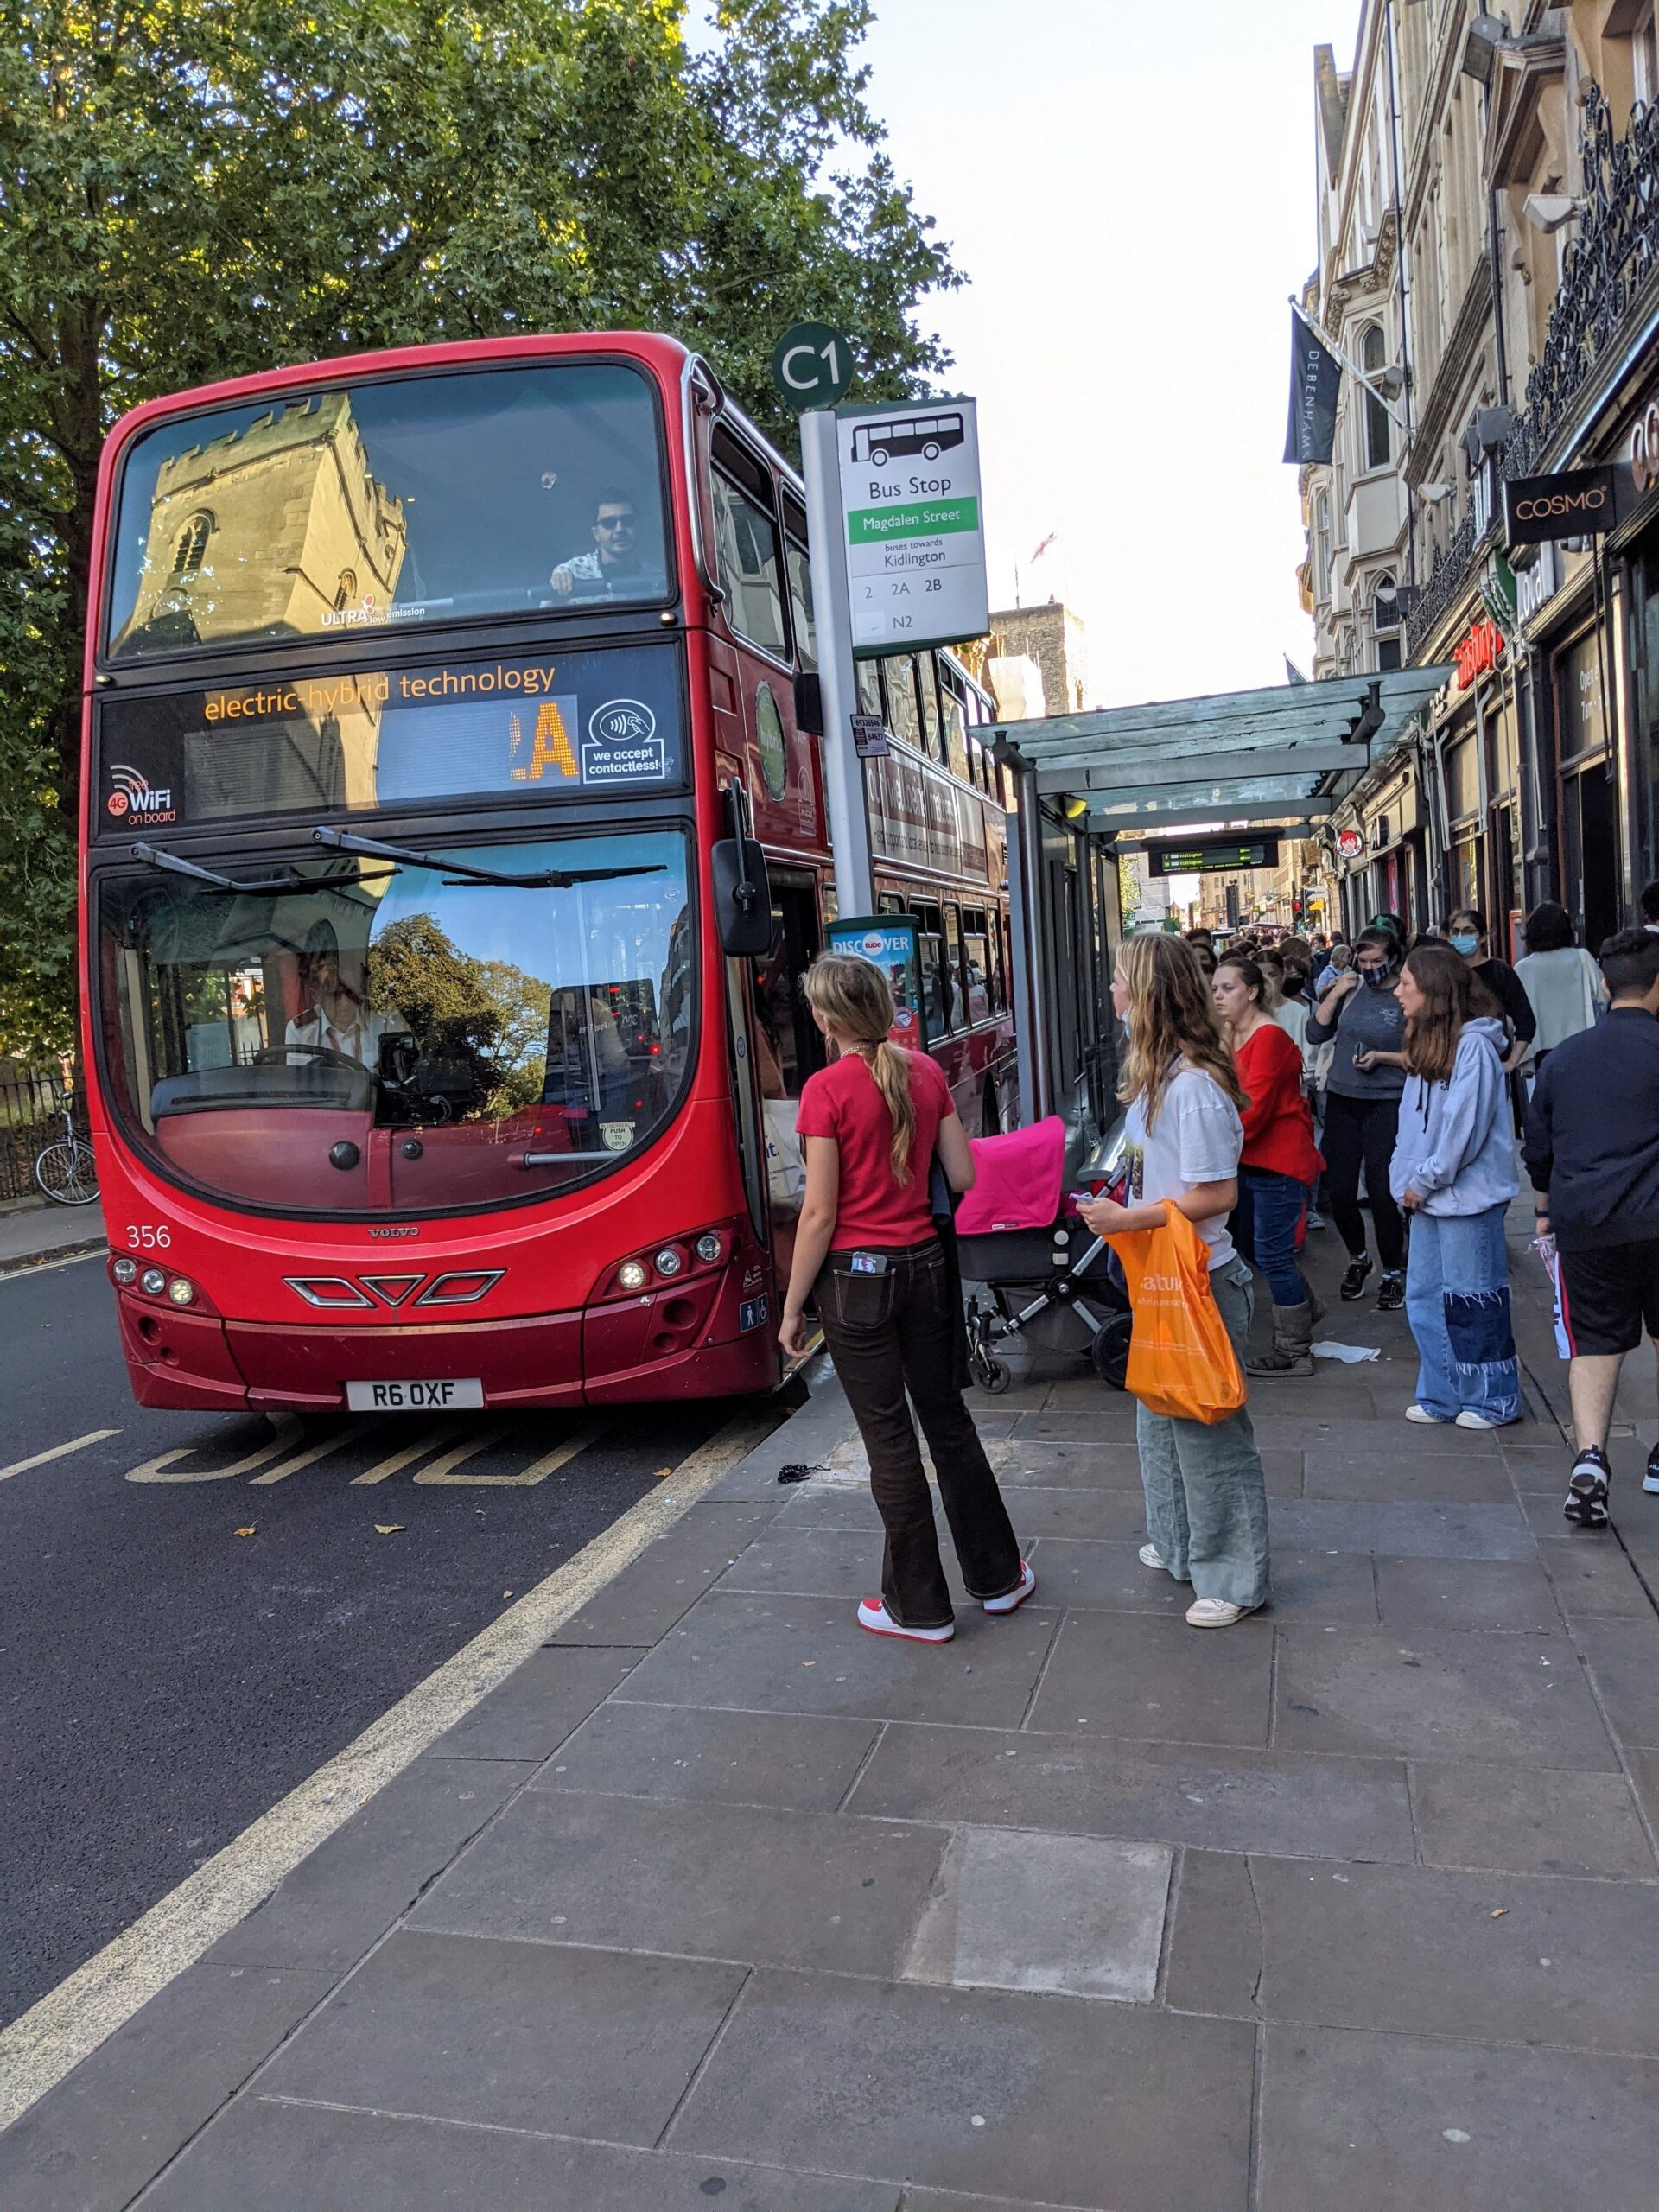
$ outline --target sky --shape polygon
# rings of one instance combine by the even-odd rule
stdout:
[[[1180,8],[1129,0],[881,0],[867,47],[872,106],[887,124],[892,156],[971,283],[920,308],[955,356],[949,387],[977,397],[993,608],[1014,602],[1016,563],[1024,601],[1063,597],[1088,625],[1090,706],[1124,704],[1284,683],[1286,655],[1306,672],[1313,628],[1299,606],[1294,570],[1305,555],[1295,469],[1281,462],[1288,392],[1291,292],[1300,289],[1317,258],[1313,48],[1332,42],[1340,70],[1351,66],[1359,0],[1190,0]],[[1033,567],[1030,554],[1052,531],[1058,542]]]

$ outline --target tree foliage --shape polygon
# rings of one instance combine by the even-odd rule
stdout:
[[[918,300],[957,275],[886,156],[856,54],[869,0],[721,0],[706,42],[687,44],[683,0],[0,0],[0,837],[7,856],[0,909],[0,1049],[43,1049],[64,1042],[70,1019],[81,650],[99,445],[116,416],[147,397],[282,364],[391,345],[544,329],[667,328],[706,353],[741,403],[781,433],[766,365],[778,331],[810,314],[857,333],[872,397],[916,391],[945,359],[915,320]]]

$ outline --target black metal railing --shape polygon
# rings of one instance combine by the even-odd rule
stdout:
[[[1578,237],[1567,245],[1541,357],[1529,375],[1523,405],[1496,461],[1494,491],[1499,493],[1503,481],[1533,474],[1585,386],[1627,330],[1636,307],[1648,297],[1659,268],[1659,105],[1637,104],[1624,135],[1615,137],[1610,110],[1599,86],[1586,86],[1580,144],[1583,206]],[[1466,581],[1478,542],[1475,499],[1469,506],[1409,612],[1404,626],[1408,658],[1414,658]]]
[[[0,1201],[39,1196],[32,1172],[35,1155],[47,1144],[63,1135],[63,1114],[67,1103],[74,1128],[85,1136],[86,1122],[84,1100],[79,1094],[66,1094],[57,1073],[28,1073],[0,1082]]]

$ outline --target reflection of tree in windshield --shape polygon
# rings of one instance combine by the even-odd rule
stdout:
[[[477,959],[461,951],[431,913],[417,912],[396,919],[382,931],[366,956],[371,1002],[396,1007],[423,1056],[454,1055],[467,1063],[477,1088],[477,1110],[499,1119],[540,1099],[543,1079],[550,986],[508,962]]]

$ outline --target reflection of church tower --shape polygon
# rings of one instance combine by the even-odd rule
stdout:
[[[289,402],[241,429],[177,455],[161,465],[153,497],[138,594],[124,644],[143,631],[152,651],[174,636],[181,642],[222,642],[350,629],[352,613],[378,625],[391,602],[407,545],[403,503],[372,477],[347,392],[332,392]]]

